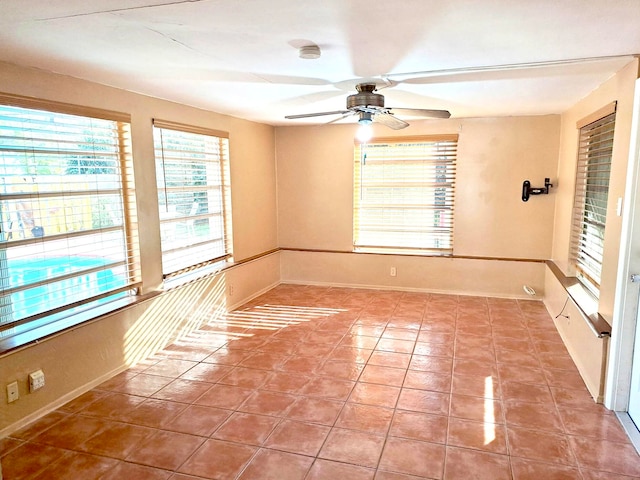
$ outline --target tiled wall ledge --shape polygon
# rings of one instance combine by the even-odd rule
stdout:
[[[595,335],[600,338],[611,336],[611,325],[597,312],[597,301],[580,283],[576,277],[567,276],[553,260],[547,260],[545,263],[566,291],[587,321],[588,325]]]

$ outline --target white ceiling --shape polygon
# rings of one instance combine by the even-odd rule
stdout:
[[[640,0],[323,0],[0,0],[0,61],[36,67],[227,114],[276,125],[331,121],[331,117],[285,121],[284,115],[345,109],[345,98],[363,78],[391,86],[382,90],[387,106],[451,110],[453,117],[518,115],[560,113],[585,96],[631,60],[631,55],[640,53]],[[298,47],[315,43],[322,49],[322,58],[307,61],[298,57]],[[527,68],[494,68],[514,64]]]

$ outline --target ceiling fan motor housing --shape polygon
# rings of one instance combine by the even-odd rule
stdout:
[[[360,84],[355,88],[358,90],[358,94],[349,95],[347,98],[347,109],[352,110],[358,110],[358,107],[375,107],[384,108],[384,96],[379,94],[374,93],[376,86],[375,84]]]

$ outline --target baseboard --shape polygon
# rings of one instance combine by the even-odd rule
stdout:
[[[464,290],[436,289],[430,289],[411,287],[400,287],[385,285],[361,284],[352,284],[332,282],[299,281],[291,280],[282,280],[279,284],[320,286],[328,287],[347,288],[361,289],[380,290],[397,291],[415,293],[428,293],[446,295],[454,295],[478,297],[499,298],[522,300],[529,300],[542,301],[542,298],[538,298],[527,295],[514,295],[490,293],[463,291]]]

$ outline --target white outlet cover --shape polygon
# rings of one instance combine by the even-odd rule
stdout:
[[[29,382],[30,392],[37,390],[45,386],[45,379],[44,374],[42,370],[38,370],[29,374]]]

